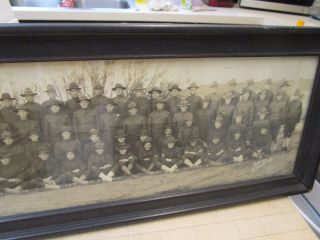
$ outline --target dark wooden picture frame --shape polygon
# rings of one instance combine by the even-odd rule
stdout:
[[[320,56],[320,29],[310,28],[237,26],[178,24],[129,24],[125,23],[103,24],[96,23],[90,24],[40,24],[13,24],[0,26],[0,63],[83,60],[175,58],[232,57],[308,56]],[[98,204],[79,207],[5,217],[0,217],[0,238],[27,238],[70,231],[75,231],[112,224],[212,207],[267,197],[302,193],[311,190],[317,173],[320,154],[320,112],[318,108],[320,101],[320,69],[318,65],[305,122],[304,128],[296,160],[293,174],[285,176],[225,185],[196,190],[183,194],[174,194]]]

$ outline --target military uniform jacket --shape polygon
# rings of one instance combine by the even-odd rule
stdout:
[[[68,160],[65,156],[62,160],[61,174],[64,175],[79,177],[83,174],[84,168],[79,159],[77,159],[77,155],[73,160]],[[80,170],[76,172],[72,172],[75,170]]]
[[[40,131],[39,125],[37,121],[33,120],[32,120],[26,119],[28,120],[19,120],[15,122],[14,127],[17,131],[20,137],[24,138],[27,137],[30,132],[30,131],[35,130]]]
[[[248,132],[249,130],[246,126],[245,124],[239,123],[240,124],[233,123],[235,124],[231,124],[228,130],[227,139],[228,140],[232,139],[234,137],[234,133],[239,132],[241,133],[241,137],[244,139],[247,139],[249,134]]]
[[[40,125],[41,121],[42,112],[42,108],[41,104],[33,102],[28,102],[22,105],[29,110],[28,118],[32,120],[37,121]]]
[[[91,98],[91,104],[94,108],[98,116],[99,116],[105,112],[105,105],[108,103],[109,99],[108,97],[101,95],[97,95],[99,96],[95,96]]]
[[[132,96],[128,102],[132,101],[136,103],[137,105],[138,111],[137,111],[140,116],[148,117],[151,111],[150,100],[149,100],[144,97],[140,97]]]
[[[124,166],[128,167],[129,163],[134,164],[136,160],[136,156],[129,152],[125,153],[127,154],[121,154],[119,152],[116,156],[116,160],[120,167],[123,166]]]
[[[274,101],[269,105],[269,109],[270,113],[269,114],[269,118],[271,121],[274,120],[279,120],[281,124],[282,123],[283,123],[285,118],[286,112],[286,102],[282,100],[280,101]]]
[[[19,121],[19,118],[16,113],[16,109],[14,107],[10,106],[11,107],[8,107],[0,109],[0,112],[2,117],[5,121],[7,123],[12,126],[18,119]]]
[[[39,146],[43,144],[44,143],[42,143],[38,141],[39,142],[34,142],[29,139],[28,140],[25,144],[24,147],[26,155],[31,159],[35,159],[36,158]]]
[[[269,134],[270,134],[271,128],[270,121],[266,119],[264,120],[258,120],[253,123],[252,130],[252,139],[253,137],[252,141],[254,144],[255,139],[259,138],[260,134],[262,128],[266,128],[267,129]]]
[[[241,136],[238,140],[232,139],[231,138],[228,142],[228,154],[232,156],[237,156],[244,155],[246,149],[245,148],[245,143],[242,137]]]
[[[0,121],[0,133],[1,133],[6,130],[10,130],[10,128],[11,128],[9,124],[1,120]]]
[[[55,151],[55,157],[60,161],[63,159],[65,159],[66,153],[69,151],[73,151],[78,156],[80,156],[81,152],[81,145],[79,141],[80,140],[73,139],[69,139],[71,140],[64,140],[58,141],[56,142]]]
[[[124,119],[123,124],[123,128],[129,136],[129,138],[134,138],[130,140],[133,140],[138,139],[139,134],[141,130],[141,129],[146,128],[146,121],[145,117],[138,115],[135,115],[131,116],[127,117],[129,118]]]
[[[212,123],[213,116],[212,112],[210,108],[206,108],[208,109],[201,109],[196,112],[195,119],[195,124],[199,129],[200,135],[202,139],[202,140],[207,141],[208,131],[209,128]]]
[[[269,100],[268,100],[266,96],[265,99],[261,100],[258,96],[254,102],[253,101],[254,106],[254,110],[256,117],[257,115],[257,113],[263,108],[264,108],[268,109],[270,104]]]
[[[136,163],[137,164],[136,166],[138,169],[142,167],[146,169],[152,170],[153,169],[158,165],[159,158],[159,154],[158,153],[154,147],[147,151],[145,148],[141,149],[140,150],[138,153],[138,159]],[[152,169],[149,168],[152,167]]]
[[[188,112],[178,112],[174,114],[173,119],[173,126],[172,126],[175,132],[178,133],[180,129],[184,126],[185,126],[185,122],[187,118],[191,115],[193,115],[192,113],[187,111]]]
[[[151,98],[150,100],[151,112],[157,111],[158,110],[156,106],[157,104],[157,99],[155,99]],[[163,111],[166,111],[168,107],[167,108],[167,103],[162,103],[164,104]]]
[[[51,157],[46,161],[39,159],[39,157],[35,157],[30,163],[30,166],[26,169],[25,173],[25,177],[34,179],[39,178],[43,179],[48,177],[51,176],[55,177],[57,172],[55,166],[56,160]]]
[[[127,97],[123,96],[117,96],[113,98],[114,103],[117,105],[117,110],[121,117],[124,118],[128,115],[127,107],[128,99]]]
[[[214,157],[216,156],[218,157],[216,154],[222,151],[225,153],[226,153],[226,145],[224,141],[220,140],[217,144],[215,144],[211,142],[208,146],[208,154],[209,158],[210,156]],[[221,155],[218,155],[221,156],[222,156],[223,152]]]
[[[231,92],[233,96],[231,103],[235,106],[239,101],[240,99],[240,93],[238,91],[234,90],[231,91]]]
[[[106,172],[111,171],[117,168],[114,161],[110,155],[106,154],[105,153],[100,155],[95,152],[93,152],[90,156],[88,162],[88,167],[90,168],[94,168],[94,167],[98,168],[106,165],[110,165],[110,166],[102,171],[108,171]]]
[[[69,126],[71,125],[71,121],[69,116],[67,113],[63,112],[58,112],[60,113],[51,113],[47,114],[44,118],[44,129],[43,127],[44,133],[44,139],[48,141],[53,141],[58,135],[59,134],[62,127],[63,126]]]
[[[222,116],[224,121],[225,121],[225,123],[229,124],[232,120],[233,114],[235,107],[235,105],[231,104],[222,104],[224,105],[220,105],[218,109],[218,115],[221,115]]]
[[[64,107],[64,103],[62,101],[55,99],[49,99],[45,101],[42,104],[42,117],[43,117],[50,112],[49,107],[52,104],[50,103],[56,102],[60,103],[60,104],[62,107],[63,108]],[[62,108],[61,110],[59,111],[63,110]]]
[[[149,127],[152,134],[152,136],[154,139],[155,140],[159,139],[164,135],[164,131],[166,126],[171,124],[171,119],[170,114],[168,111],[162,110],[158,110],[153,112],[149,115],[148,122],[148,127]]]
[[[65,106],[67,109],[67,110],[70,114],[71,117],[73,113],[74,112],[80,108],[79,101],[79,97],[75,97],[77,98],[72,98],[68,100],[65,102]]]
[[[176,164],[179,166],[182,162],[181,163],[182,152],[180,148],[176,146],[175,146],[172,148],[171,149],[166,146],[165,146],[162,151],[161,162],[168,167],[171,167]]]
[[[300,120],[302,113],[302,104],[301,100],[292,100],[288,105],[288,110],[286,115],[286,119],[291,119],[289,120],[296,122],[294,123],[298,123]]]
[[[199,135],[199,128],[194,126],[188,127],[189,126],[185,126],[181,128],[178,134],[178,139],[179,143],[183,146],[187,146],[189,144],[190,140],[190,138],[194,135]]]
[[[225,139],[227,134],[227,126],[223,125],[219,128],[216,128],[213,123],[213,126],[209,128],[209,134],[208,139],[209,137],[209,143],[214,137],[218,137],[222,139]]]
[[[178,111],[179,113],[179,108],[178,106],[180,102],[180,99],[176,96],[171,96],[167,101],[168,109],[171,114],[172,118]]]
[[[86,108],[88,109],[79,109],[73,113],[73,124],[74,130],[76,134],[84,134],[88,133],[91,129],[96,128],[96,114],[94,110],[90,108]]]
[[[195,113],[199,108],[200,110],[201,106],[202,100],[200,96],[196,95],[189,95],[186,99],[190,105],[188,108],[188,110],[193,113]]]
[[[209,107],[210,108],[212,113],[215,114],[217,113],[218,108],[221,103],[222,99],[220,95],[216,93],[212,93],[214,94],[207,95],[210,97],[211,101]]]
[[[121,119],[119,114],[117,113],[105,113],[100,116],[98,120],[98,127],[100,131],[104,134],[112,136],[117,131],[121,124]]]
[[[239,114],[242,116],[242,122],[248,126],[250,126],[252,123],[254,119],[254,107],[252,102],[250,101],[239,101],[236,106],[234,110],[233,117],[234,119],[236,115]]]
[[[198,160],[202,158],[204,153],[204,149],[199,142],[196,146],[190,146],[190,145],[185,148],[183,156],[185,157],[183,158],[189,159],[193,164]]]

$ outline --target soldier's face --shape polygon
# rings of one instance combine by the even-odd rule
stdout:
[[[33,102],[34,100],[34,95],[26,95],[26,101],[29,102]]]
[[[117,96],[121,96],[123,93],[123,89],[121,88],[117,88],[116,90],[115,88],[115,92]]]
[[[103,89],[94,89],[93,92],[95,96],[99,96],[103,95]]]
[[[196,94],[197,89],[195,88],[190,88],[190,94],[192,95]]]
[[[215,128],[220,128],[222,125],[223,124],[219,121],[215,121],[214,126],[215,124]]]
[[[187,110],[187,106],[184,105],[180,106],[181,113],[182,112],[186,112]]]
[[[29,136],[30,140],[34,142],[38,142],[39,140],[39,134],[33,134]]]
[[[260,112],[259,116],[260,120],[264,120],[266,116],[266,114],[261,114]]]
[[[120,143],[124,143],[125,141],[125,137],[118,137],[118,142]]]
[[[107,104],[106,107],[107,112],[110,112],[108,113],[113,112],[114,108],[115,107],[111,104]]]
[[[68,152],[67,151],[66,156],[68,160],[72,160],[76,157],[75,156],[74,152]]]
[[[151,97],[154,99],[157,99],[160,95],[160,93],[156,91],[154,91],[151,93]]]
[[[119,150],[119,153],[123,155],[127,153],[127,149],[123,149]]]
[[[261,130],[261,134],[263,135],[267,134],[267,129],[263,128]]]
[[[77,89],[71,89],[70,92],[70,96],[71,94],[72,98],[75,98],[79,96],[80,91]]]
[[[60,106],[58,105],[53,105],[50,107],[51,111],[51,112],[56,113],[58,113],[60,110]]]
[[[40,152],[38,155],[39,158],[43,161],[47,161],[49,157],[49,154],[46,152]]]
[[[140,97],[144,96],[144,92],[143,89],[136,89],[135,91],[134,89],[134,94],[136,97]]]
[[[128,110],[131,115],[136,115],[137,113],[137,108],[132,108]]]
[[[8,107],[12,106],[12,100],[8,99],[6,99],[2,101],[3,108],[4,107]]]
[[[69,140],[71,137],[71,133],[69,132],[63,132],[62,134],[62,138],[65,140]]]
[[[240,139],[241,134],[239,133],[235,133],[234,136],[235,141],[236,140]]]
[[[158,110],[162,110],[164,106],[163,103],[157,103],[156,106]]]
[[[49,98],[50,99],[54,99],[56,95],[56,93],[54,92],[47,92],[47,94]]]
[[[12,145],[13,143],[13,139],[11,137],[7,137],[2,141],[7,145]]]
[[[145,150],[147,150],[147,151],[151,149],[152,145],[151,143],[145,143],[144,146]]]
[[[89,102],[87,101],[80,101],[80,106],[83,110],[84,109],[88,108]]]
[[[179,92],[177,89],[172,89],[171,94],[173,96],[178,96]]]
[[[226,104],[230,104],[232,100],[231,98],[225,98],[225,102]]]
[[[172,129],[168,129],[170,128],[166,129],[165,130],[165,134],[167,135],[171,135],[172,133]]]
[[[92,135],[91,134],[90,139],[92,142],[96,142],[100,140],[100,137],[97,135]]]
[[[27,111],[23,110],[18,110],[17,115],[22,119],[26,119],[28,114]]]
[[[266,98],[266,94],[262,93],[259,95],[260,100],[264,100]]]
[[[169,143],[167,144],[168,148],[172,149],[173,148],[175,144],[173,143]]]
[[[242,121],[242,117],[240,116],[236,116],[235,119],[236,124],[237,123],[241,123]]]
[[[209,104],[209,102],[208,101],[204,101],[202,104],[202,105],[204,109],[208,108]]]
[[[1,159],[0,160],[1,164],[4,165],[8,165],[10,162],[10,158],[9,157],[5,157]]]
[[[140,140],[143,142],[147,137],[148,136],[142,135],[144,136],[140,136]]]
[[[212,141],[215,145],[216,144],[220,142],[220,138],[213,138]]]
[[[193,122],[192,120],[187,120],[186,123],[187,126],[191,127]]]
[[[104,152],[104,148],[100,148],[95,150],[98,155],[102,155]]]

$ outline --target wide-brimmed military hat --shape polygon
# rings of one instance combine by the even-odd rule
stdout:
[[[186,100],[182,100],[181,101],[180,100],[178,104],[179,108],[181,106],[189,106],[190,105],[188,101]]]
[[[211,88],[218,87],[218,83],[215,81],[213,82],[212,82],[210,86]]]
[[[281,81],[279,85],[279,87],[289,87],[290,85],[288,80],[284,79],[282,80]]]
[[[107,99],[105,106],[106,105],[114,105],[112,106],[118,105],[112,100],[114,99]]]
[[[149,136],[149,131],[145,128],[144,128],[140,131],[139,136]]]
[[[222,122],[224,119],[222,115],[220,114],[218,114],[215,120],[215,121]]]
[[[198,89],[199,87],[196,82],[192,82],[189,87],[186,88],[188,89],[192,89],[193,88]]]
[[[166,144],[172,143],[176,143],[178,141],[173,137],[169,137],[171,138],[167,138],[164,142]]]
[[[79,99],[78,102],[85,101],[91,102],[90,101],[92,100],[90,98],[85,95],[81,95],[80,97],[79,95]]]
[[[62,126],[60,130],[60,133],[66,132],[70,132],[71,134],[72,130],[69,126]]]
[[[8,93],[3,93],[1,96],[0,101],[7,100],[14,100],[17,98],[10,97],[12,96]]]
[[[173,91],[171,90],[175,89],[179,91],[181,91],[181,90],[178,85],[179,84],[173,84],[169,89],[169,91]]]
[[[89,130],[89,134],[92,135],[100,135],[100,133],[97,129],[93,128]]]
[[[152,138],[148,136],[143,140],[143,144],[148,143],[152,143]]]
[[[270,78],[266,78],[268,79],[264,79],[263,82],[263,83],[267,85],[271,85],[272,83],[272,79]]]
[[[160,95],[162,92],[162,90],[158,87],[152,87],[152,89],[147,92],[150,94],[152,94],[154,92],[158,92]]]
[[[45,91],[43,92],[51,92],[56,93],[56,89],[55,89],[54,85],[50,84],[48,84]]]
[[[124,90],[126,89],[126,87],[119,83],[117,83],[112,89],[113,91],[119,88],[120,88]]]
[[[237,85],[237,81],[233,78],[234,79],[230,79],[228,82],[228,85],[231,86],[236,86]]]
[[[224,94],[223,97],[223,98],[228,99],[232,99],[233,97],[233,96],[232,92],[228,92]]]
[[[93,88],[94,90],[99,89],[104,89],[104,88],[101,83],[98,82],[94,84]]]
[[[158,103],[166,103],[166,100],[162,97],[158,97],[160,98],[157,98],[155,102]]]
[[[96,148],[94,149],[104,149],[105,147],[104,143],[99,141],[99,142],[96,143],[94,147]]]
[[[36,93],[34,93],[31,88],[26,88],[24,91],[24,93],[20,94],[22,97],[29,96],[34,96],[38,94]]]
[[[50,150],[49,145],[47,144],[40,144],[37,149],[38,153],[48,153]]]
[[[300,91],[300,89],[296,89],[294,92],[293,96],[294,94],[294,96],[303,97],[303,95]]]
[[[127,109],[129,110],[133,108],[137,108],[137,106],[136,102],[132,101],[130,101],[127,105]]]
[[[65,104],[61,101],[57,100],[52,100],[48,105],[48,107],[55,105],[62,106]]]
[[[70,91],[73,89],[79,90],[82,88],[80,87],[79,86],[76,82],[72,82],[68,85],[70,86],[65,90]]]
[[[260,115],[261,114],[267,114],[270,112],[266,109],[268,108],[263,107],[256,113]]]
[[[34,129],[30,129],[28,132],[28,136],[35,134],[39,134],[38,135],[40,134],[40,130],[37,128],[32,128]]]
[[[127,135],[123,129],[119,129],[116,134],[115,137],[118,138],[122,137],[126,137]]]
[[[144,90],[143,84],[141,83],[136,83],[132,86],[132,90]]]
[[[190,112],[188,112],[185,116],[184,120],[187,121],[193,121],[194,118],[192,113]]]
[[[250,89],[246,86],[247,87],[243,87],[240,91],[239,93],[242,95],[246,93],[249,93],[250,91]]]
[[[118,151],[126,149],[124,150],[126,150],[130,148],[130,146],[128,144],[124,143],[120,144],[119,145],[117,148]]]

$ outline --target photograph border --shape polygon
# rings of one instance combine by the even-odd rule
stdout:
[[[241,26],[181,24],[103,23],[70,23],[66,24],[52,23],[24,23],[22,24],[3,24],[0,28],[0,63],[66,61],[122,59],[150,59],[226,57],[266,57],[296,56],[320,56],[320,29],[313,28]],[[0,217],[0,238],[27,238],[71,231],[76,231],[129,221],[178,213],[235,203],[267,197],[289,195],[301,193],[311,190],[316,177],[320,156],[320,112],[318,108],[320,100],[320,69],[318,62],[317,69],[303,131],[297,155],[293,174],[284,176],[206,188],[185,193],[167,194],[161,194],[150,197],[62,209],[4,217]]]

